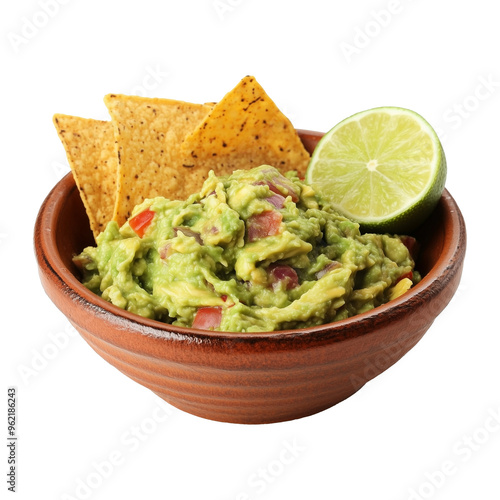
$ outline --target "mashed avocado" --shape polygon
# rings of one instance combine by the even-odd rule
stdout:
[[[371,309],[403,293],[418,279],[413,260],[403,238],[396,236],[360,233],[359,226],[320,203],[312,189],[291,173],[285,177],[272,167],[264,165],[251,170],[240,170],[227,177],[218,178],[211,172],[199,194],[194,194],[184,201],[174,201],[159,197],[146,200],[135,208],[131,217],[121,228],[113,221],[97,238],[97,246],[87,248],[73,260],[82,269],[84,285],[115,305],[142,316],[177,325],[235,332],[270,331],[311,326],[343,319]]]

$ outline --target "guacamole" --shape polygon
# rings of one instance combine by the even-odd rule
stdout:
[[[182,326],[234,332],[270,331],[311,326],[340,320],[371,309],[403,293],[419,279],[406,237],[361,233],[358,225],[337,213],[318,199],[311,187],[301,182],[293,172],[284,176],[275,168],[265,165],[249,170],[239,170],[226,177],[218,178],[211,171],[200,192],[183,201],[158,197],[146,200],[134,209],[131,217],[120,227],[113,220],[97,238],[97,246],[87,248],[73,260],[82,270],[84,285],[105,299],[122,308],[145,317]]]

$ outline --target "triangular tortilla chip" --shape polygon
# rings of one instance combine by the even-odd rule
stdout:
[[[117,161],[115,150],[115,141],[113,129],[111,122],[95,120],[61,114],[57,114],[53,116],[53,121],[66,152],[67,158],[89,218],[91,229],[95,237],[104,230],[107,223],[112,219],[116,195],[116,183]]]
[[[118,184],[116,204],[113,218],[121,225],[130,215],[134,206],[146,199],[161,196],[171,199],[182,199],[199,190],[203,181],[189,166],[183,165],[180,150],[181,144],[185,137],[195,129],[212,108],[208,105],[196,104],[175,100],[110,94],[103,98],[112,118],[117,146],[118,166]]]
[[[310,158],[291,122],[278,108],[252,76],[247,76],[241,80],[235,88],[225,95],[221,101],[216,104],[205,119],[185,140],[182,146],[184,162],[206,170],[214,170],[217,175],[228,175],[237,169],[245,169],[267,164],[274,166],[283,172],[295,169],[300,176],[304,176]]]

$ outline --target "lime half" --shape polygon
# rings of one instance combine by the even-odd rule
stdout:
[[[395,107],[380,107],[358,113],[342,121],[322,137],[313,154],[306,175],[306,181],[312,186],[323,201],[331,205],[342,214],[360,224],[364,230],[394,233],[409,233],[426,219],[435,207],[441,196],[446,181],[446,160],[441,144],[435,131],[421,116],[411,110]]]

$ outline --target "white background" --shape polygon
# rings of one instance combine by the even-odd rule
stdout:
[[[3,413],[7,413],[7,386],[18,387],[18,499],[205,499],[212,500],[261,499],[367,499],[376,500],[500,498],[500,372],[497,312],[499,287],[498,184],[500,124],[500,33],[494,1],[410,0],[318,1],[212,0],[180,1],[26,0],[2,3],[0,19],[1,91],[0,282]],[[348,400],[315,416],[280,424],[248,426],[211,422],[174,409],[106,363],[76,334],[46,296],[38,279],[32,244],[33,227],[38,208],[51,188],[68,169],[65,155],[50,118],[56,112],[108,119],[102,97],[109,92],[132,93],[201,102],[218,100],[246,74],[253,74],[296,127],[324,131],[354,112],[381,105],[403,106],[421,113],[440,133],[449,164],[447,187],[465,215],[469,241],[463,279],[457,294],[421,341],[407,356]],[[7,448],[0,454],[1,470],[7,471]],[[8,486],[2,472],[2,497]]]

